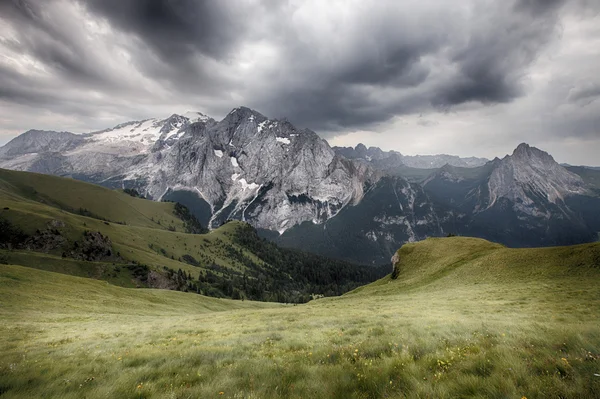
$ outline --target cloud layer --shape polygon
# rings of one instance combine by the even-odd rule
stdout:
[[[600,154],[600,79],[596,69],[600,66],[600,5],[592,1],[530,0],[505,1],[469,0],[458,3],[439,0],[399,1],[241,0],[237,1],[151,0],[4,0],[0,4],[0,143],[29,128],[86,131],[103,128],[128,120],[162,116],[191,109],[220,117],[239,104],[252,107],[271,117],[286,117],[300,126],[312,128],[335,144],[356,144],[358,140],[407,153],[449,152],[464,155],[499,156],[523,140],[555,152],[556,157],[572,163],[594,163],[592,149]]]

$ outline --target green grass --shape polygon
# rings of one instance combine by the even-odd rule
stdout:
[[[173,215],[174,204],[157,202],[136,198],[122,192],[112,190],[96,185],[67,178],[24,172],[0,169],[0,200],[11,199],[19,201],[27,200],[45,204],[74,213],[79,212],[81,208],[85,209],[95,216],[117,223],[124,223],[134,226],[165,229],[171,226],[183,232],[183,223]]]
[[[134,288],[137,286],[134,282],[134,277],[131,272],[125,265],[106,262],[91,262],[65,258],[43,253],[28,251],[16,251],[0,250],[0,262],[7,264],[19,265],[49,271],[81,277],[93,278],[106,281],[114,285],[125,287]]]
[[[213,299],[191,294],[155,290],[119,288],[102,282],[15,266],[0,265],[0,391],[1,397],[122,398],[387,398],[600,398],[600,287],[600,244],[538,249],[510,249],[478,239],[455,237],[406,244],[399,252],[398,279],[388,277],[338,298],[319,299],[306,305],[290,306]]]
[[[0,217],[9,221],[28,234],[45,229],[51,221],[61,221],[65,226],[60,228],[62,235],[72,242],[80,240],[85,230],[98,231],[111,239],[115,251],[120,253],[125,260],[138,262],[158,270],[165,266],[174,270],[182,269],[196,277],[203,267],[192,266],[178,260],[185,255],[191,255],[205,265],[212,263],[238,272],[246,269],[238,260],[228,257],[224,247],[231,246],[259,264],[265,263],[231,239],[231,233],[240,226],[236,221],[204,235],[185,234],[183,222],[173,214],[174,204],[156,202],[132,197],[122,192],[66,178],[0,169]],[[89,276],[73,267],[55,267],[56,262],[49,262],[42,269],[82,276]],[[94,273],[97,277],[122,286],[130,286],[135,283],[123,276],[116,279],[108,277],[103,273]],[[26,259],[28,253],[22,253],[15,263],[28,266],[35,265],[38,259],[34,253],[30,253],[33,259]],[[78,214],[81,208],[86,209],[92,216]],[[60,256],[63,249],[58,249],[51,255]]]
[[[39,203],[15,200],[4,200],[1,204],[9,208],[8,210],[0,209],[0,216],[23,229],[27,234],[32,234],[38,229],[44,229],[51,221],[56,220],[64,222],[65,226],[60,229],[62,234],[70,240],[75,241],[81,239],[83,232],[87,230],[100,232],[111,239],[115,251],[120,253],[122,257],[128,261],[135,261],[159,269],[165,266],[175,270],[180,268],[185,271],[197,275],[200,268],[192,266],[177,260],[187,253],[197,259],[208,259],[218,265],[237,270],[242,270],[243,266],[237,261],[227,257],[224,247],[229,244],[253,259],[257,259],[254,255],[231,240],[227,232],[239,226],[238,222],[231,223],[204,235],[195,235],[161,229],[130,225],[123,225],[115,223],[106,223],[101,220],[74,214]],[[149,204],[164,205],[160,203],[150,202]],[[61,255],[59,250],[55,255]]]

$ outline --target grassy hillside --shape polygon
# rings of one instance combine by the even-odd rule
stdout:
[[[33,173],[0,169],[0,201],[5,202],[10,206],[10,201],[41,203],[66,211],[133,226],[167,230],[170,225],[178,231],[184,231],[182,221],[174,216],[174,203],[159,203],[145,200],[99,186],[78,181],[71,179]]]
[[[390,276],[337,298],[326,298],[293,307],[205,298],[197,295],[164,291],[117,288],[102,282],[0,264],[0,352],[0,393],[2,397],[121,398],[187,398],[191,397],[270,398],[600,398],[600,244],[538,249],[510,249],[478,239],[456,237],[428,240],[401,248],[394,279]]]
[[[0,170],[0,262],[15,264],[84,277],[100,279],[125,287],[155,287],[191,291],[211,296],[287,302],[307,302],[313,295],[338,295],[383,276],[390,268],[367,268],[294,251],[281,249],[259,238],[251,227],[241,222],[230,222],[207,234],[188,234],[189,231],[203,231],[184,208],[175,203],[163,203],[137,198],[124,193],[70,179],[24,172]]]

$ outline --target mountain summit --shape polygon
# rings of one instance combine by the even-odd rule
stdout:
[[[544,199],[550,203],[560,206],[571,195],[584,195],[588,192],[581,177],[569,171],[560,165],[547,153],[522,142],[514,151],[512,155],[504,158],[491,174],[488,185],[490,195],[488,207],[492,207],[499,198],[507,198],[514,202],[521,212],[535,215],[542,211],[536,206],[539,200]]]
[[[463,158],[446,155],[408,157],[396,152],[360,144],[353,148],[331,147],[312,130],[297,128],[288,121],[269,118],[247,107],[232,109],[220,122],[200,113],[174,114],[167,118],[128,122],[105,130],[79,135],[63,132],[28,131],[0,149],[0,167],[73,177],[115,188],[135,188],[151,199],[179,201],[188,206],[203,223],[215,228],[228,219],[244,220],[256,227],[265,235],[285,245],[360,262],[386,262],[401,243],[452,233],[477,236],[515,246],[567,244],[594,240],[600,228],[600,217],[594,216],[600,203],[593,184],[596,171],[587,169],[581,176],[556,163],[550,155],[526,144],[519,145],[512,154],[503,159]]]

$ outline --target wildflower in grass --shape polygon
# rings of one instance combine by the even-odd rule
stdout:
[[[224,393],[225,392],[221,391],[220,390],[219,395],[224,395]]]
[[[143,387],[143,383],[139,383],[137,386],[137,389],[141,390]]]

